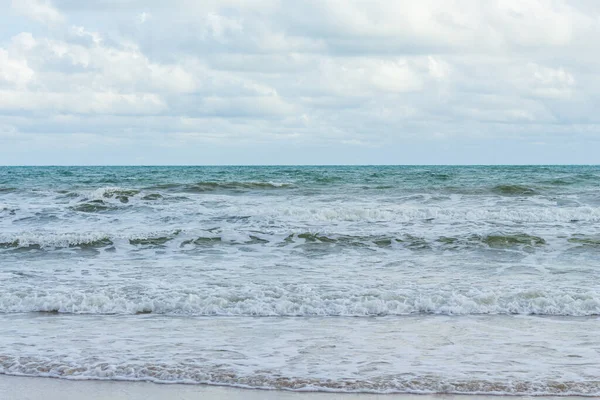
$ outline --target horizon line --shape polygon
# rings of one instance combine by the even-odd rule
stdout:
[[[372,167],[376,166],[385,167],[399,167],[403,166],[408,167],[421,167],[425,166],[430,167],[436,166],[457,167],[475,167],[480,166],[484,167],[493,166],[521,167],[534,166],[600,166],[600,164],[594,164],[584,163],[580,164],[574,163],[561,163],[557,164],[22,164],[0,165],[0,168],[21,167]]]

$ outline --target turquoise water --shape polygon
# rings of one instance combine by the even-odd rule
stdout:
[[[600,166],[424,166],[282,167],[0,167],[0,373],[83,379],[120,379],[223,384],[249,387],[303,390],[600,395],[600,318]]]
[[[453,188],[472,189],[492,189],[497,186],[524,185],[530,189],[549,190],[566,186],[593,189],[598,182],[600,167],[596,166],[323,166],[288,166],[162,167],[0,167],[0,182],[3,191],[11,188],[32,189],[54,188],[67,190],[74,188],[96,188],[100,185],[117,185],[129,184],[140,189],[147,187],[173,184],[220,183],[226,184],[243,183],[265,183],[267,187],[272,183],[287,183],[290,187],[298,189],[344,187],[356,185],[366,189],[398,191],[413,190],[449,190],[453,193]]]

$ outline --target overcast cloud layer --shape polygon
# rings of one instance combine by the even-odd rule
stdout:
[[[389,164],[600,163],[600,2],[593,0],[372,0],[366,1],[338,0],[169,0],[0,0],[0,164]]]

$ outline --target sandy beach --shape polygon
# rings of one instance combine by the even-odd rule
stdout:
[[[450,395],[374,394],[303,392],[272,391],[201,385],[161,384],[142,382],[94,381],[80,381],[45,378],[35,378],[0,375],[0,399],[11,400],[78,400],[82,399],[93,400],[165,400],[169,399],[188,400],[194,399],[247,400],[372,400],[380,399],[399,400],[465,400],[510,398],[515,400],[528,399],[553,400],[566,399],[566,397],[499,396],[467,395]],[[568,397],[568,399],[582,400],[586,397]]]

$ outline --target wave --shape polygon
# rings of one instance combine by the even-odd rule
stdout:
[[[25,233],[14,237],[0,236],[0,248],[25,248],[32,249],[78,247],[84,248],[103,247],[114,244],[106,234],[63,234],[51,235],[29,234]]]
[[[422,237],[407,234],[399,236],[387,236],[383,235],[365,236],[335,235],[330,235],[308,232],[303,233],[291,234],[284,239],[284,243],[297,243],[298,241],[310,244],[319,244],[349,246],[373,246],[382,247],[401,246],[413,249],[422,248],[446,247],[450,248],[480,246],[485,246],[498,249],[528,246],[533,247],[542,246],[546,244],[546,240],[540,237],[523,233],[507,234],[501,233],[485,235],[447,236],[442,236],[432,240]]]
[[[114,210],[123,205],[129,205],[132,200],[137,199],[136,203],[144,205],[145,203],[164,199],[164,196],[159,193],[153,192],[143,192],[137,189],[130,189],[118,187],[102,187],[95,190],[89,191],[75,192],[60,190],[58,192],[61,196],[58,198],[73,199],[78,199],[75,203],[71,202],[69,208],[74,211],[89,213],[95,213]]]
[[[479,222],[507,222],[528,223],[561,222],[565,223],[582,222],[600,222],[600,207],[580,207],[564,208],[550,207],[546,208],[538,207],[529,207],[525,208],[507,207],[456,208],[442,207],[388,207],[372,208],[368,206],[355,206],[354,205],[336,208],[319,208],[292,206],[287,206],[261,211],[258,216],[266,218],[292,218],[300,220],[307,220],[327,222],[329,221],[402,222],[431,221],[456,222],[472,221]]]
[[[574,179],[558,178],[554,178],[556,179],[552,179],[544,181],[542,183],[554,186],[568,186],[573,185],[577,183]]]
[[[293,188],[296,186],[294,184],[288,183],[264,182],[248,181],[204,181],[186,185],[181,188],[185,192],[198,193],[213,192],[221,190],[236,191],[261,190],[286,189]]]
[[[122,203],[129,203],[129,198],[134,196],[140,193],[140,191],[135,189],[125,189],[114,187],[105,188],[99,189],[101,196],[108,199],[113,198],[118,200]]]
[[[65,197],[79,197],[80,199],[79,204],[75,204],[70,208],[76,211],[89,212],[94,212],[105,211],[113,208],[119,203],[125,204],[129,203],[132,198],[140,194],[140,190],[134,189],[129,189],[118,187],[102,187],[90,192],[76,193],[78,192],[70,192],[65,195]]]
[[[165,197],[160,194],[156,193],[152,193],[145,195],[140,199],[150,201],[155,200],[159,200],[164,198]]]
[[[8,356],[0,355],[0,373],[10,375],[59,378],[74,380],[146,381],[169,384],[179,383],[190,384],[204,384],[259,389],[272,389],[293,391],[365,393],[460,394],[537,396],[600,396],[600,381],[547,380],[539,379],[533,381],[514,379],[507,380],[481,379],[453,379],[435,375],[411,376],[388,374],[367,379],[345,378],[332,379],[309,377],[289,377],[266,372],[257,372],[253,374],[243,374],[224,366],[202,365],[197,362],[159,363],[143,362],[112,362],[91,361],[87,363],[80,363],[69,358],[45,358],[30,356]]]
[[[328,184],[345,181],[343,180],[345,179],[341,176],[317,176],[313,178],[313,181],[320,184]]]
[[[167,234],[141,235],[135,236],[128,239],[129,244],[133,245],[152,246],[160,246],[172,240],[181,233],[181,230],[175,230]]]
[[[457,183],[443,186],[431,186],[423,185],[417,186],[422,193],[439,194],[450,194],[465,195],[468,197],[489,196],[491,195],[503,197],[525,197],[540,196],[552,194],[556,194],[557,190],[564,190],[567,188],[561,188],[561,185],[548,182],[539,182],[535,184],[499,184],[477,185],[472,183],[468,183],[461,185]]]
[[[69,207],[74,211],[89,213],[93,213],[111,210],[114,209],[114,206],[102,200],[92,200],[88,202],[83,202],[79,204]]]
[[[70,209],[81,212],[93,213],[113,210],[122,205],[130,205],[135,198],[136,202],[132,205],[145,205],[149,202],[167,199],[178,199],[172,196],[168,196],[165,192],[182,193],[200,193],[224,191],[233,193],[260,190],[286,189],[296,187],[288,183],[262,182],[227,182],[207,181],[190,184],[166,184],[156,185],[143,189],[138,189],[115,187],[102,187],[92,191],[72,192],[60,193],[62,198],[79,198],[78,202],[70,205]]]
[[[543,238],[536,236],[525,234],[491,234],[493,235],[479,236],[474,236],[483,243],[487,244],[489,247],[498,248],[506,248],[523,245],[528,246],[540,246],[546,244],[546,242]]]
[[[224,191],[243,191],[262,190],[285,189],[294,188],[297,186],[291,183],[279,182],[274,182],[270,181],[266,182],[258,181],[200,181],[193,183],[165,183],[153,185],[143,189],[145,190],[162,190],[168,192],[177,192],[198,193]]]
[[[453,177],[453,175],[445,173],[439,173],[429,172],[427,175],[435,180],[442,181],[448,181],[452,179]]]
[[[17,210],[18,209],[12,208],[4,207],[0,209],[0,217],[1,215],[2,214],[11,215],[15,215]]]
[[[573,237],[569,238],[568,241],[570,243],[576,244],[584,246],[600,247],[600,236],[596,235],[597,236],[585,235],[573,235]]]
[[[123,240],[131,246],[161,246],[181,236],[175,248],[189,249],[191,247],[273,245],[279,247],[304,247],[308,248],[321,246],[328,247],[351,248],[369,247],[378,248],[405,248],[414,250],[427,249],[449,250],[479,247],[501,249],[534,248],[546,245],[546,240],[541,237],[524,233],[499,233],[484,235],[443,236],[435,238],[426,238],[409,234],[399,235],[343,235],[327,233],[307,232],[274,235],[257,233],[238,232],[234,235],[221,236],[213,231],[201,236],[191,235],[187,233],[180,235],[183,231],[179,229],[165,232],[151,232],[125,235],[102,233],[37,233],[27,232],[10,235],[0,235],[0,248],[9,249],[13,248],[26,249],[50,250],[64,248],[99,248],[124,244]],[[564,241],[573,245],[600,245],[598,237],[576,236]]]
[[[371,204],[350,204],[337,207],[329,206],[303,206],[281,202],[260,207],[255,205],[244,208],[235,203],[219,202],[218,206],[224,209],[214,217],[224,220],[239,216],[225,213],[232,212],[243,213],[245,219],[250,218],[257,223],[272,221],[279,221],[287,225],[303,226],[307,223],[356,222],[378,223],[382,222],[405,223],[467,223],[471,222],[494,223],[559,223],[564,224],[600,222],[600,207],[460,207],[383,205],[376,207]],[[124,209],[145,214],[160,213],[169,213],[185,222],[187,216],[203,218],[209,215],[206,210],[207,202],[199,203],[197,207],[187,198],[163,195],[156,193],[140,193],[125,203],[112,199],[92,199],[84,198],[66,205],[59,205],[55,212],[59,214],[64,206],[69,210],[87,213],[95,213],[112,212]],[[0,217],[7,218],[17,215],[22,215],[25,210],[11,205],[0,209]],[[67,225],[73,216],[61,214]],[[184,205],[178,201],[184,200]]]
[[[374,316],[439,315],[477,315],[482,314],[505,315],[594,316],[600,315],[600,294],[594,291],[580,292],[574,290],[542,289],[489,289],[485,290],[415,289],[373,289],[356,287],[351,290],[332,290],[294,285],[281,286],[258,286],[194,289],[172,288],[154,292],[149,288],[142,292],[128,293],[124,289],[72,290],[0,292],[0,313],[12,313],[35,312],[81,314],[157,314],[199,316],[245,316],[268,317],[278,316],[293,317],[329,316],[367,317]]]
[[[491,191],[494,193],[506,196],[530,196],[534,195],[539,194],[538,191],[526,186],[513,184],[506,184],[502,185],[498,185],[493,187]]]
[[[155,246],[164,244],[177,236],[182,230],[175,230],[164,232],[150,232],[143,234],[119,235],[111,235],[103,232],[95,233],[43,233],[25,232],[14,235],[0,234],[0,249],[27,249],[50,250],[64,248],[78,248],[82,249],[93,248],[101,248],[114,246],[116,241],[125,240],[131,245]]]
[[[195,247],[202,248],[221,246],[274,246],[280,250],[287,247],[305,249],[328,248],[351,249],[364,248],[392,250],[396,249],[421,250],[458,251],[467,249],[526,250],[531,251],[542,248],[550,249],[547,238],[522,232],[501,232],[486,234],[469,234],[426,237],[408,234],[398,235],[389,234],[361,235],[352,235],[312,232],[308,231],[284,234],[263,233],[256,231],[239,231],[223,234],[216,228],[199,235],[178,229],[130,234],[119,234],[103,232],[76,233],[34,232],[24,232],[9,234],[0,234],[0,249],[32,249],[49,251],[66,248],[76,249],[125,247],[161,247],[170,242],[170,251],[189,250]],[[577,247],[593,249],[600,246],[600,236],[575,234],[569,237],[561,236],[552,238],[552,246],[563,250]]]

